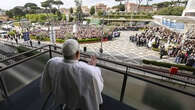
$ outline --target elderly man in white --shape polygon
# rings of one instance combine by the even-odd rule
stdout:
[[[80,58],[79,45],[77,41],[72,39],[68,39],[63,45],[62,52],[64,57],[57,57],[50,59],[45,67],[44,71],[42,75],[41,84],[41,92],[44,94],[48,94],[49,92],[53,92],[55,104],[64,104],[65,106],[65,110],[78,110],[76,109],[83,110],[99,110],[99,105],[103,103],[101,93],[103,89],[103,79],[101,74],[101,70],[97,67],[94,65],[96,65],[96,61],[95,57],[92,57],[91,63],[90,61],[89,64],[82,62],[78,61]]]

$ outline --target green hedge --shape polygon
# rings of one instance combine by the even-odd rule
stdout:
[[[30,34],[30,38],[35,40],[46,41],[50,41],[50,38],[48,37],[42,37],[31,35]]]
[[[87,38],[85,39],[79,39],[78,41],[79,43],[90,42],[94,42],[102,40],[99,38]]]
[[[100,41],[100,38],[88,38],[84,39],[79,39],[78,41],[79,43],[90,42],[96,42]],[[33,39],[38,40],[38,39],[42,41],[50,41],[50,38],[46,37],[39,37],[31,35],[30,38]],[[63,39],[58,39],[57,37],[56,42],[59,43],[64,43],[65,40]]]
[[[63,39],[56,39],[56,42],[59,43],[64,43],[65,40]]]
[[[154,51],[160,52],[160,49],[158,48],[152,48],[153,52]]]
[[[130,18],[135,19],[152,19],[152,16],[150,15],[132,15],[134,16],[128,15],[107,15],[109,16],[105,16],[105,18],[114,19],[121,19],[119,18],[132,19]],[[101,17],[101,16],[100,15],[100,17]]]
[[[188,71],[193,72],[193,75],[195,75],[195,68],[188,66],[176,64],[168,63],[164,62],[160,62],[148,60],[146,60],[144,58],[143,62],[144,64],[148,64],[158,66],[170,68],[173,66],[174,67],[178,67],[179,70],[184,70]]]

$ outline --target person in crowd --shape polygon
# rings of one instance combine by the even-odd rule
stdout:
[[[18,46],[18,40],[19,39],[15,38],[15,41]]]
[[[163,46],[161,46],[160,51],[160,59],[162,59],[164,55],[165,51],[165,47]]]
[[[70,39],[65,41],[62,48],[63,57],[56,57],[49,60],[46,65],[43,72],[41,80],[41,93],[46,94],[52,92],[54,96],[54,102],[57,104],[64,104],[64,110],[99,110],[99,105],[103,103],[103,100],[101,94],[104,85],[103,83],[103,79],[101,74],[101,70],[97,67],[95,66],[96,64],[96,58],[92,57],[90,62],[89,63],[89,64],[79,61],[80,58],[79,45],[77,41],[73,39]]]
[[[40,40],[38,40],[38,44],[40,47],[41,43]]]
[[[29,43],[30,41],[30,46],[33,47],[32,41],[30,39]]]

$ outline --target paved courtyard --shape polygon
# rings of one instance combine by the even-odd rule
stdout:
[[[154,51],[145,47],[140,47],[136,46],[136,44],[129,41],[129,36],[140,32],[132,31],[126,31],[122,32],[121,33],[121,37],[118,38],[112,41],[104,42],[103,43],[103,51],[104,51],[102,56],[104,57],[111,58],[117,60],[122,60],[123,62],[140,63],[141,60],[144,59],[154,60],[158,61],[173,62],[174,60],[174,58],[169,58],[165,56],[163,59],[160,59],[159,52]],[[81,44],[81,48],[82,50],[85,45],[87,47],[87,51],[94,52],[100,55],[99,52],[99,48],[101,47],[101,43],[92,43],[90,44]]]

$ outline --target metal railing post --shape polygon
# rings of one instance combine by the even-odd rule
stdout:
[[[129,67],[127,65],[126,69],[126,73],[124,74],[123,83],[121,91],[120,100],[120,102],[123,102],[125,92],[127,80],[128,69]]]
[[[3,96],[6,100],[8,97],[8,93],[4,83],[0,75],[0,88],[2,88],[4,94],[3,95]]]
[[[52,58],[52,54],[51,45],[49,45],[49,54],[50,58]]]

